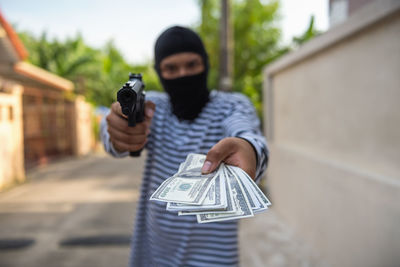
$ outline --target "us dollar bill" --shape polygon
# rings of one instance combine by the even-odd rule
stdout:
[[[182,203],[196,205],[201,205],[211,185],[211,183],[215,176],[215,172],[206,175],[202,175],[201,172],[182,172],[184,173],[179,173],[167,179],[157,188],[155,192],[151,195],[150,200],[155,200],[159,201],[168,202]]]
[[[191,211],[216,210],[223,210],[227,207],[226,190],[226,181],[220,168],[216,175],[215,179],[212,182],[209,190],[201,206],[197,205],[192,205],[172,202],[168,202],[167,206],[167,210],[172,211]]]
[[[223,214],[231,214],[236,212],[236,208],[234,204],[234,200],[232,195],[231,192],[229,184],[225,175],[225,173],[224,168],[220,168],[220,176],[226,181],[223,189],[225,190],[226,200],[226,208],[222,209],[218,209],[210,208],[206,210],[185,211],[179,211],[178,215],[188,215],[207,214],[212,214],[217,213],[222,215]]]
[[[206,156],[201,154],[189,153],[185,161],[180,166],[178,172],[185,172],[189,171],[194,172],[201,172],[201,169],[205,161],[206,157]]]
[[[187,156],[185,161],[181,163],[177,173],[163,182],[150,197],[151,200],[167,202],[167,210],[176,212],[180,215],[196,215],[198,223],[203,223],[223,221],[250,217],[257,213],[266,210],[271,203],[258,186],[241,168],[221,163],[218,169],[212,173],[205,175],[201,175],[201,170],[206,159],[205,155],[192,153]]]
[[[258,200],[259,199],[254,199],[253,193],[251,189],[247,187],[245,183],[241,180],[243,179],[239,179],[238,175],[233,171],[229,169],[227,169],[227,172],[230,173],[235,176],[240,183],[242,187],[244,192],[246,195],[250,205],[253,211],[258,208],[258,207],[260,204]]]
[[[150,197],[150,200],[153,200],[178,203],[194,205],[201,205],[207,194],[211,186],[217,171],[206,175],[201,175],[201,169],[204,163],[206,156],[204,155],[191,153],[187,157],[185,161],[181,164],[177,173],[163,182]]]
[[[247,190],[249,194],[254,206],[252,206],[254,213],[258,213],[267,209],[271,204],[270,200],[269,200],[254,181],[246,172],[239,168],[234,166],[227,166],[228,171],[229,170],[236,175],[238,179]]]
[[[244,191],[240,183],[235,176],[227,172],[227,168],[224,168],[225,176],[227,177],[228,183],[227,183],[232,196],[233,204],[235,211],[234,213],[216,213],[200,214],[196,215],[198,223],[204,223],[222,221],[243,218],[255,216],[254,215],[246,195],[243,191]]]

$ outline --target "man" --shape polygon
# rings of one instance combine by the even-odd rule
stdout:
[[[259,180],[266,167],[268,152],[266,142],[260,131],[259,121],[249,100],[241,94],[209,91],[207,87],[208,57],[202,42],[198,35],[189,29],[176,26],[168,29],[160,35],[155,44],[155,68],[166,93],[148,92],[146,97],[148,101],[145,106],[145,121],[130,129],[117,101],[112,105],[110,113],[102,124],[102,137],[106,151],[117,157],[127,156],[129,151],[137,151],[143,148],[147,148],[147,157],[132,244],[131,266],[238,266],[237,221],[231,221],[203,224],[198,224],[195,216],[179,216],[175,213],[167,211],[165,203],[149,200],[150,196],[163,181],[177,172],[179,165],[189,153],[208,154],[201,172],[206,173],[214,171],[222,161],[242,168],[255,180]]]

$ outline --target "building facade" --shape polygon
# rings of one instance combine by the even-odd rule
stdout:
[[[94,145],[94,140],[92,131],[91,106],[85,102],[82,96],[78,96],[73,93],[74,86],[72,82],[24,61],[28,54],[19,38],[0,12],[0,136],[1,140],[0,151],[0,190],[14,184],[25,180],[25,170],[48,162],[53,159],[73,155],[80,155],[87,154]]]

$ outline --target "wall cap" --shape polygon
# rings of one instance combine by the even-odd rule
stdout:
[[[400,1],[396,0],[375,0],[362,8],[349,17],[346,21],[333,27],[326,32],[306,43],[297,50],[291,52],[274,62],[266,66],[264,70],[265,75],[270,76],[288,67],[297,63],[306,58],[311,56],[328,47],[333,45],[378,22],[400,11]]]

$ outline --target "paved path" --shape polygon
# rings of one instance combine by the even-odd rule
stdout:
[[[13,266],[34,267],[53,266],[59,267],[114,266],[127,266],[129,255],[129,241],[141,177],[143,163],[142,159],[116,159],[103,155],[96,155],[84,158],[64,160],[34,171],[28,174],[28,182],[0,194],[0,267]],[[304,245],[295,240],[289,228],[283,224],[273,210],[269,210],[252,218],[242,220],[240,224],[240,232],[241,260],[242,266],[302,266],[319,266]]]

